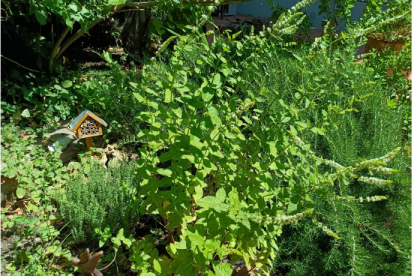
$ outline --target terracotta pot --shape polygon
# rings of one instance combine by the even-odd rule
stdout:
[[[404,79],[411,80],[411,70],[407,71],[409,72],[401,70],[399,71],[404,75]],[[390,68],[388,69],[387,70],[387,75],[390,76],[394,76],[394,70],[396,69]]]
[[[397,42],[392,42],[380,40],[373,38],[368,38],[368,40],[365,49],[365,53],[367,53],[371,50],[373,49],[377,49],[380,53],[384,51],[386,49],[391,47],[392,48],[397,51],[401,51],[403,44],[404,46],[404,42],[400,42],[396,41]]]
[[[388,48],[392,48],[398,53],[402,48],[405,43],[403,42],[397,41],[393,42],[381,40],[369,37],[365,48],[365,53],[369,53],[372,49],[376,49],[379,53],[381,53]],[[411,69],[407,72],[401,70],[401,73],[406,76],[403,78],[411,80]],[[394,74],[394,70],[393,68],[389,68],[388,70],[387,68],[387,75],[389,76],[393,76]]]

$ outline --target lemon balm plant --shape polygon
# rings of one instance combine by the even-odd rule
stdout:
[[[273,28],[265,29],[256,36],[252,34],[241,41],[235,41],[236,34],[229,37],[228,41],[218,41],[209,47],[204,41],[204,36],[195,29],[187,35],[176,38],[172,36],[161,48],[152,64],[147,64],[143,70],[141,83],[130,83],[137,101],[144,107],[144,111],[137,114],[136,119],[147,123],[137,137],[144,145],[139,148],[140,158],[137,163],[137,172],[142,179],[141,192],[144,201],[140,209],[141,213],[161,216],[169,233],[168,255],[163,254],[155,247],[151,235],[137,241],[132,238],[117,237],[114,242],[124,242],[130,250],[129,259],[134,263],[132,267],[145,275],[231,275],[235,271],[243,270],[258,274],[268,273],[278,249],[278,239],[285,225],[296,223],[309,215],[326,235],[339,239],[331,225],[324,225],[320,222],[313,202],[315,196],[327,201],[354,200],[349,197],[343,197],[334,189],[346,184],[349,179],[355,179],[361,185],[389,186],[391,181],[366,176],[366,171],[386,170],[386,164],[398,153],[397,149],[382,157],[355,163],[349,167],[316,155],[305,141],[309,134],[324,135],[326,125],[334,118],[348,112],[356,111],[355,107],[369,95],[358,98],[350,96],[345,104],[339,106],[333,102],[319,106],[324,101],[323,97],[315,98],[304,91],[289,96],[280,91],[268,89],[252,90],[252,84],[259,69],[270,76],[274,76],[264,61],[284,47],[274,34],[293,33],[303,18],[297,11],[312,1],[303,1],[281,16]],[[156,76],[156,60],[163,57],[162,50],[175,38],[176,43],[165,74],[166,78]],[[303,114],[313,108],[318,115],[312,122],[303,120]],[[191,53],[200,47],[204,49],[195,62],[187,62]],[[384,196],[357,199],[364,202],[385,200]]]

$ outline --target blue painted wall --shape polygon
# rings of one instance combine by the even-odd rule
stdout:
[[[267,18],[271,16],[272,12],[267,0],[254,0],[249,2],[241,3],[237,4],[237,14],[245,15],[249,15],[257,17]],[[311,18],[312,23],[312,27],[317,28],[321,28],[321,21],[325,19],[324,15],[318,15],[320,2],[318,0],[312,4],[305,10]],[[352,16],[352,20],[357,21],[362,16],[366,3],[356,2],[354,8],[351,9]],[[294,0],[272,0],[275,4],[279,3],[280,5],[290,8],[298,2]],[[333,10],[335,5],[331,1],[331,9]],[[339,27],[344,27],[342,23]]]

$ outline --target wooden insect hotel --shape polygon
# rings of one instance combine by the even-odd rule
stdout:
[[[73,119],[69,126],[69,129],[74,132],[76,132],[78,138],[81,139],[86,138],[87,150],[90,151],[90,149],[93,145],[92,141],[92,137],[97,136],[102,136],[102,126],[107,127],[107,123],[101,119],[89,110],[84,110],[74,119]]]

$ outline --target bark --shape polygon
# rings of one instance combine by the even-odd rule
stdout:
[[[134,54],[138,54],[147,47],[148,38],[149,32],[148,28],[151,18],[151,9],[146,9],[142,10],[134,11],[129,11],[116,14],[114,17],[115,20],[113,28],[114,31],[119,32],[121,41],[121,45],[130,53]]]

